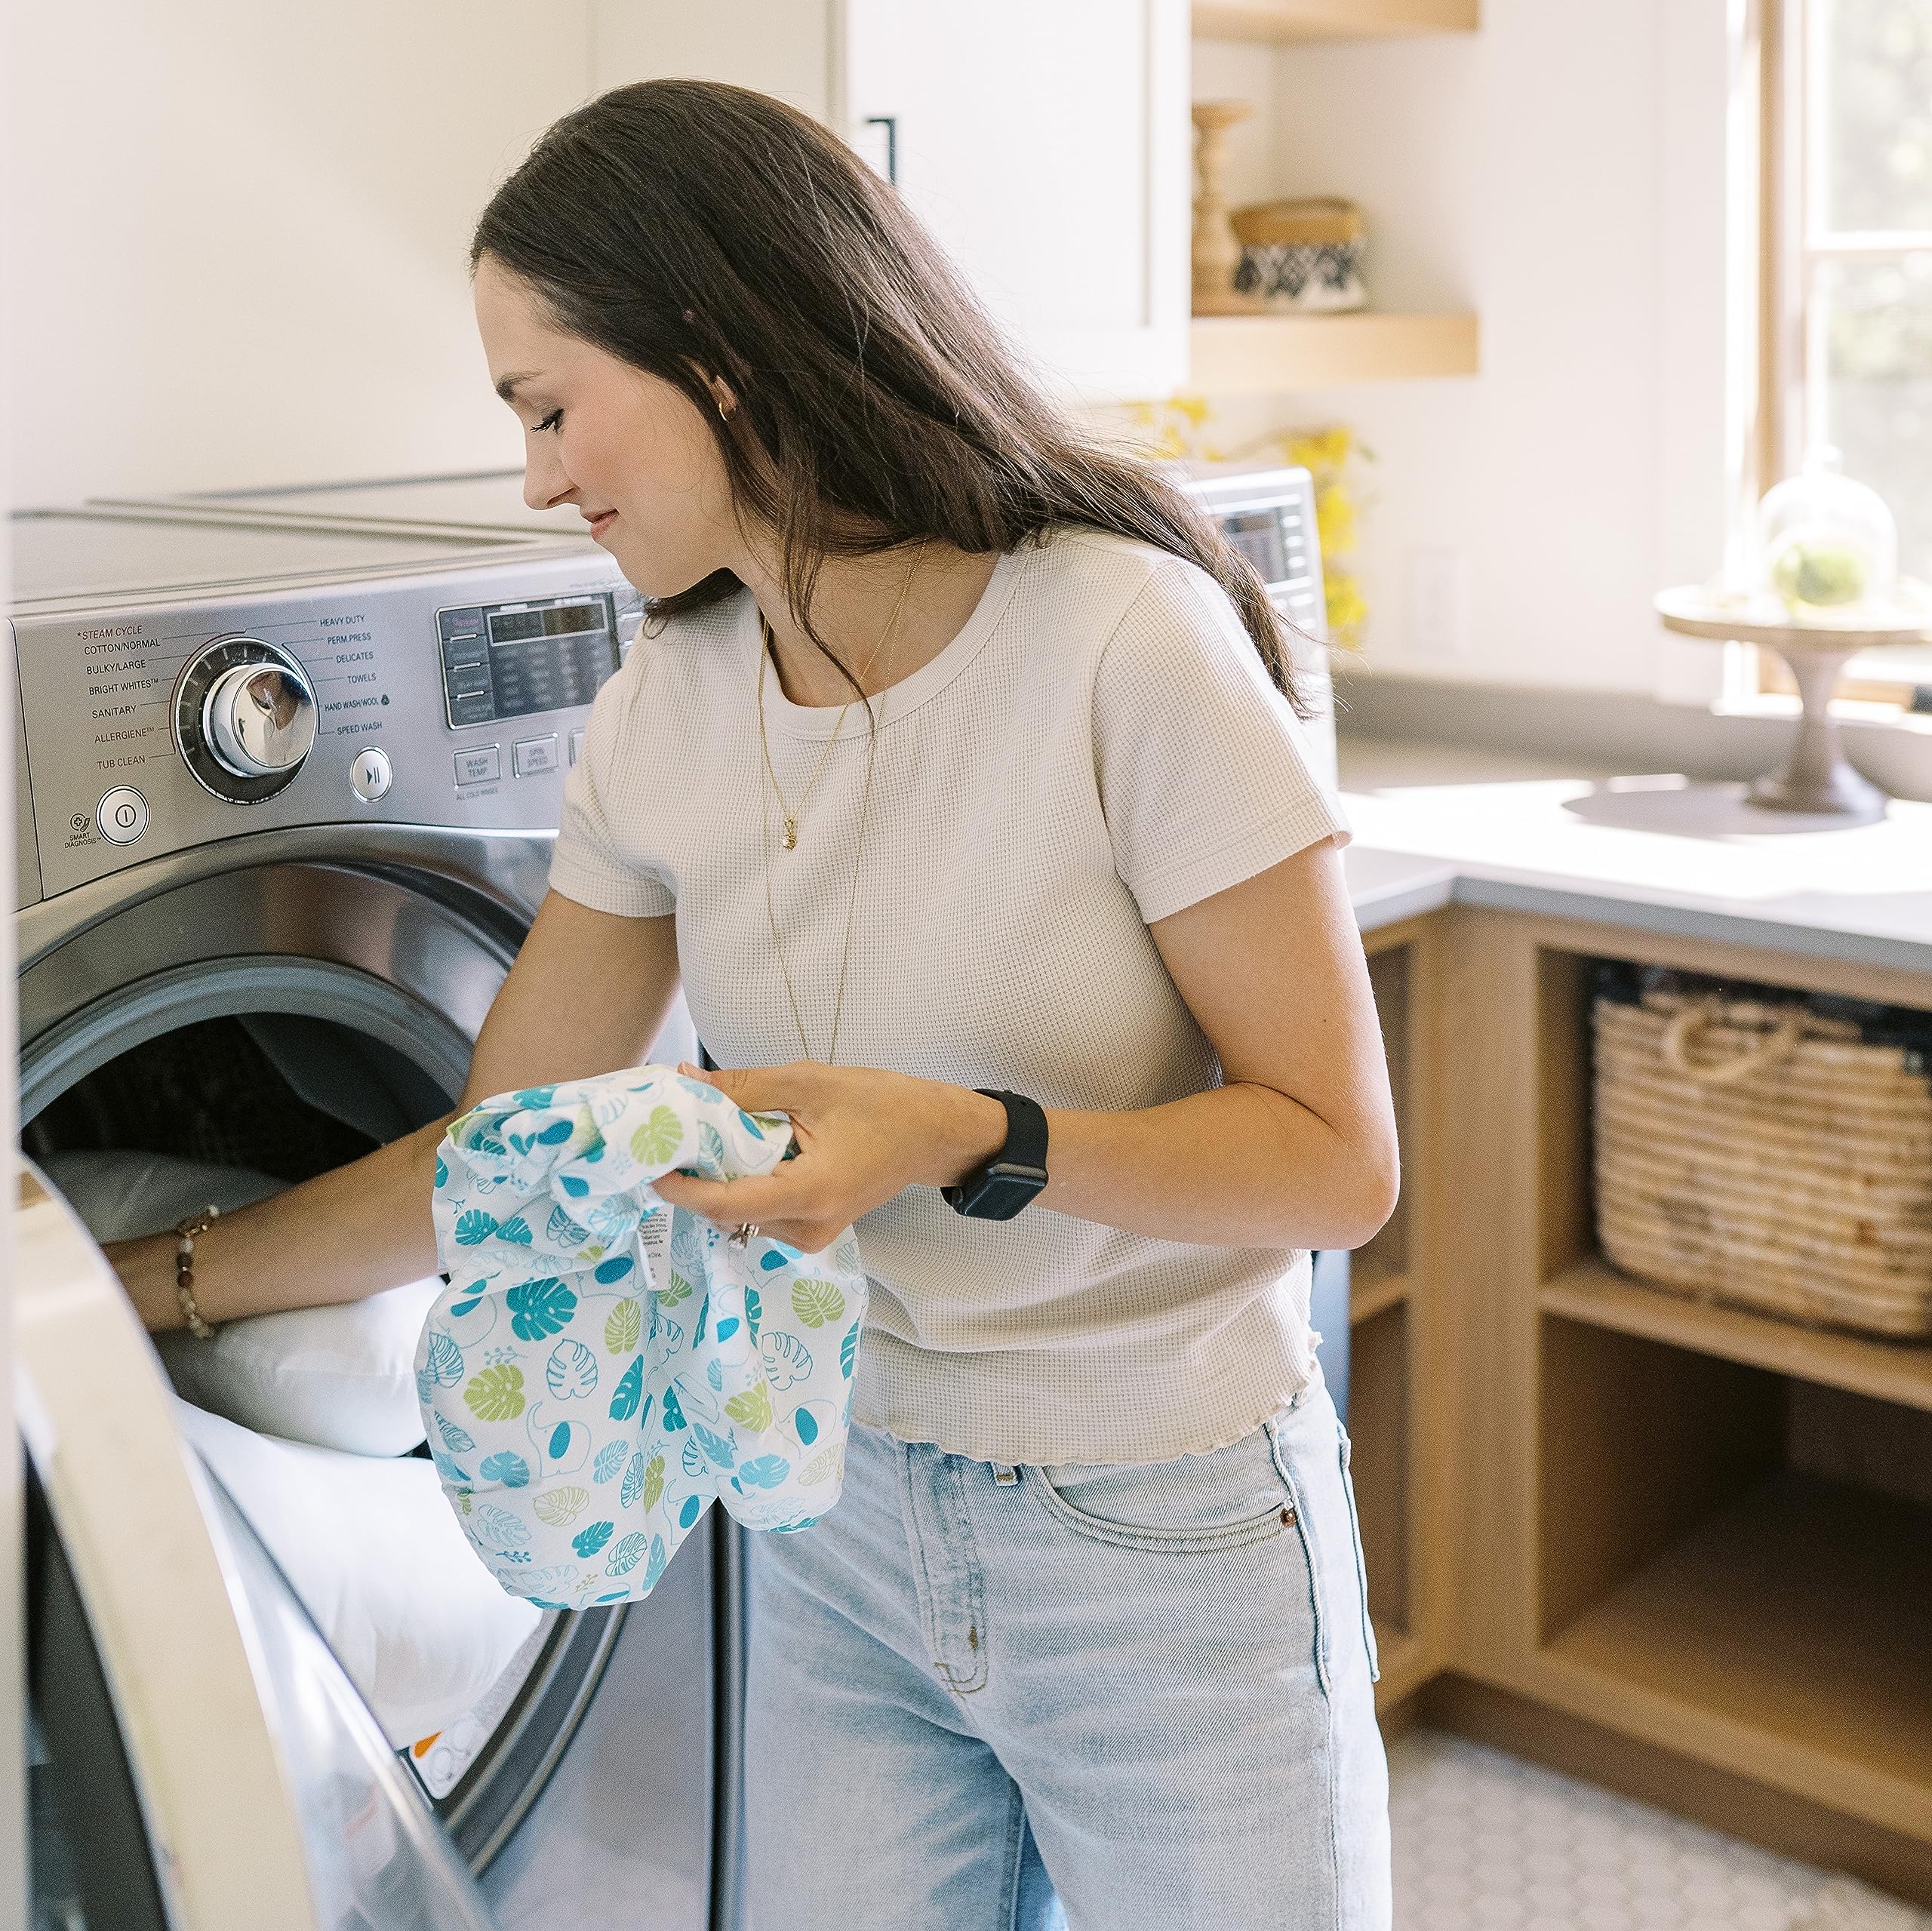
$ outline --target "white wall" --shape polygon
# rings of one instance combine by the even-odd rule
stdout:
[[[492,186],[546,124],[583,99],[591,88],[590,0],[351,0],[288,7],[217,0],[65,0],[13,11],[15,58],[6,83],[13,339],[8,363],[14,500],[41,503],[112,492],[254,485],[495,465],[521,460],[515,423],[489,390],[470,317],[466,253],[470,225]]]
[[[1724,0],[1485,0],[1477,35],[1279,51],[1198,42],[1194,97],[1257,98],[1262,111],[1231,137],[1232,198],[1340,192],[1364,209],[1372,303],[1388,309],[1472,308],[1481,315],[1482,373],[1477,379],[1368,385],[1217,403],[1215,431],[1228,444],[1279,424],[1352,423],[1378,457],[1359,567],[1371,611],[1365,637],[1369,669],[1449,678],[1639,691],[1716,687],[1718,652],[1663,638],[1649,605],[1654,591],[1716,570],[1724,540]],[[1466,555],[1467,638],[1459,654],[1441,647],[1438,625],[1411,624],[1407,577],[1412,551],[1446,546]]]
[[[835,0],[787,0],[776,8],[768,0],[591,0],[592,72],[596,91],[641,79],[673,75],[721,80],[771,94],[819,119],[831,116]]]
[[[768,89],[817,114],[830,108],[834,0],[409,0],[265,9],[229,0],[102,0],[20,10],[8,114],[17,286],[10,382],[16,500],[319,480],[515,463],[515,425],[488,391],[469,317],[464,247],[475,212],[542,126],[595,90],[656,73],[706,73]],[[1724,540],[1724,0],[1486,0],[1478,34],[1312,49],[1197,43],[1193,94],[1256,97],[1263,111],[1232,137],[1235,197],[1337,191],[1365,208],[1374,300],[1384,308],[1473,306],[1481,317],[1484,373],[1475,380],[1372,385],[1217,403],[1216,435],[1231,444],[1275,426],[1352,423],[1379,457],[1361,554],[1371,669],[1466,679],[1633,690],[1715,689],[1717,652],[1663,639],[1649,607],[1654,589],[1715,569]],[[1411,622],[1413,555],[1447,548],[1466,558],[1468,613],[1460,652],[1444,649],[1439,623]]]

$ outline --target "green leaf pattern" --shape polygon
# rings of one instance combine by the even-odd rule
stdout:
[[[641,1331],[640,1303],[634,1299],[627,1297],[617,1302],[605,1320],[604,1331],[605,1346],[613,1354],[626,1354],[637,1346]]]
[[[844,1312],[846,1301],[835,1284],[828,1279],[809,1278],[795,1281],[791,1290],[791,1304],[799,1320],[814,1330],[839,1320]]]
[[[836,1502],[866,1282],[851,1230],[811,1263],[769,1238],[732,1250],[715,1225],[660,1201],[652,1182],[678,1166],[734,1179],[773,1172],[794,1148],[783,1115],[747,1115],[706,1083],[649,1066],[493,1097],[454,1124],[439,1149],[432,1206],[441,1260],[453,1284],[436,1300],[417,1352],[417,1385],[441,1481],[460,1527],[503,1588],[552,1607],[579,1607],[641,1597],[714,1499],[749,1527],[804,1529]]]
[[[657,1165],[661,1170],[683,1144],[684,1127],[677,1111],[670,1105],[660,1105],[653,1109],[648,1120],[633,1133],[629,1145],[632,1158],[641,1164]]]

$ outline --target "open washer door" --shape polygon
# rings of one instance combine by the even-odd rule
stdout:
[[[17,1181],[14,1321],[20,1422],[26,1451],[31,1878],[34,1931],[345,1931],[348,1926],[406,1926],[419,1931],[490,1931],[488,1909],[423,1800],[270,1559],[180,1440],[158,1364],[112,1275],[72,1213],[23,1168]]]
[[[23,1137],[30,1155],[107,1149],[183,1152],[148,1109],[158,1093],[169,1121],[199,1112],[202,1158],[261,1168],[291,1183],[436,1116],[460,1090],[476,1032],[521,937],[521,922],[499,905],[427,872],[297,860],[202,874],[118,906],[54,944],[29,949],[20,983]],[[509,1926],[555,1922],[650,1931],[700,1931],[712,1923],[716,1806],[709,1770],[734,1698],[715,1690],[715,1606],[720,1602],[708,1538],[695,1537],[647,1604],[545,1617],[521,1653],[469,1715],[403,1750],[402,1760]],[[668,1029],[659,1050],[692,1057],[695,1044]]]

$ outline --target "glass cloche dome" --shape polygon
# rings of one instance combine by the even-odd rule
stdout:
[[[1793,622],[1839,623],[1860,610],[1884,609],[1894,602],[1897,535],[1893,515],[1875,490],[1843,475],[1839,450],[1822,445],[1810,450],[1799,474],[1782,481],[1764,494],[1757,514],[1758,586],[1781,603]]]

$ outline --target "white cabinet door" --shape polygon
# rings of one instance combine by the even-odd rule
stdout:
[[[852,145],[883,169],[890,146],[899,186],[1023,352],[1062,392],[1097,398],[1165,395],[1185,382],[1188,352],[1189,179],[1189,35],[1186,0],[842,0],[834,69],[845,96],[833,109]]]

